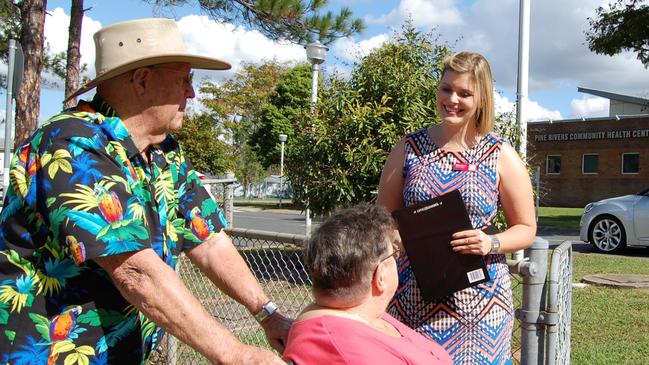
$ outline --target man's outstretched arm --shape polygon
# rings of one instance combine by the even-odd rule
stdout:
[[[229,296],[245,306],[252,315],[259,312],[263,305],[267,303],[269,299],[258,282],[233,244],[229,236],[223,230],[201,244],[185,252],[191,261],[202,270],[205,275]],[[271,346],[281,353],[284,349],[292,321],[277,312],[261,322]]]
[[[211,316],[207,312],[181,281],[172,268],[167,265],[150,249],[99,258],[94,260],[110,275],[121,294],[148,318],[170,333],[202,354],[214,364],[285,364],[270,351],[243,344],[231,333]]]

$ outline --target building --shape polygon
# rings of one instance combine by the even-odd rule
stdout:
[[[636,193],[649,187],[649,99],[639,98],[591,89],[579,88],[579,91],[610,99],[609,116],[601,118],[576,119],[533,122],[528,123],[527,142],[527,151],[529,164],[539,172],[540,206],[582,207],[589,202],[610,197]]]

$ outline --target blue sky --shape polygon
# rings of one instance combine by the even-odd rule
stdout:
[[[531,2],[529,109],[528,120],[554,119],[608,115],[608,100],[577,92],[578,86],[644,97],[649,97],[649,72],[630,52],[613,57],[596,55],[586,48],[584,31],[588,29],[587,17],[594,16],[596,7],[608,4],[606,0],[544,0]],[[415,26],[425,31],[433,29],[458,50],[467,49],[481,52],[490,60],[494,73],[496,91],[500,92],[497,102],[501,109],[511,108],[516,96],[518,16],[519,0],[329,0],[329,8],[335,10],[343,6],[349,6],[356,16],[364,19],[368,27],[365,32],[352,38],[340,40],[331,45],[327,60],[323,67],[325,72],[341,67],[343,62],[353,61],[353,55],[364,54],[389,39],[393,29],[398,29],[405,19],[411,18]],[[188,6],[171,10],[155,9],[148,3],[138,0],[86,0],[84,6],[89,9],[85,14],[81,46],[82,61],[88,64],[89,76],[94,75],[94,47],[91,35],[102,26],[118,21],[151,16],[164,16],[176,19],[190,51],[226,59],[233,64],[233,71],[217,73],[198,73],[199,78],[222,79],[232,75],[242,61],[258,62],[265,58],[275,57],[281,60],[306,60],[302,46],[270,41],[257,32],[227,24],[218,24],[200,13],[197,7]],[[53,51],[62,51],[66,48],[69,1],[49,0],[46,22],[46,39]],[[43,89],[41,101],[41,121],[59,111],[63,97],[62,87]],[[6,97],[3,89],[0,99],[0,112],[4,115]],[[0,72],[6,72],[6,65],[0,65]]]

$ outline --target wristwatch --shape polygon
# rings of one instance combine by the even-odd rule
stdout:
[[[254,314],[254,317],[258,323],[261,323],[263,320],[272,315],[278,310],[278,306],[273,302],[269,301],[261,307],[261,308],[258,312]]]
[[[495,235],[491,235],[489,236],[491,239],[492,245],[491,249],[489,253],[493,255],[494,254],[498,254],[499,249],[501,244],[499,238]]]

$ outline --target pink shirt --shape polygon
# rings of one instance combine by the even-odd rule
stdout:
[[[283,356],[283,360],[291,360],[297,365],[332,365],[336,364],[357,365],[386,365],[403,364],[420,365],[452,364],[451,359],[447,352],[439,345],[425,338],[386,313],[381,317],[396,328],[402,337],[394,337],[377,330],[367,324],[348,318],[326,315],[297,322],[293,324],[289,334],[287,346]]]

